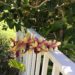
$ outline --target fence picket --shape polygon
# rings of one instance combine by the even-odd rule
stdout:
[[[41,53],[38,53],[37,55],[36,64],[35,75],[39,75],[40,70],[41,58]]]
[[[31,75],[34,75],[35,67],[36,57],[36,53],[35,55],[34,50],[32,54],[32,59],[31,70]]]
[[[49,58],[48,59],[47,53],[44,53],[44,55],[43,62],[41,75],[47,75],[47,71]]]
[[[59,68],[57,67],[55,63],[53,64],[52,75],[59,75],[60,71],[59,73]]]

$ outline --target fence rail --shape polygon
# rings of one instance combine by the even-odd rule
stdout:
[[[37,54],[37,55],[33,52],[31,52],[31,54],[26,53],[24,57],[23,55],[23,62],[26,66],[26,71],[21,73],[21,75],[47,75],[48,65],[49,60],[51,60],[53,64],[52,73],[51,75],[60,75],[60,73],[63,75],[75,75],[75,63],[73,62],[68,58],[60,51],[57,49],[56,50],[42,53]],[[44,38],[32,29],[28,29],[28,32],[32,35],[34,35],[34,37],[45,39],[46,38]],[[17,33],[18,38],[21,38],[19,39],[23,38],[23,33],[20,31],[18,32]],[[43,59],[42,67],[41,68],[41,63],[42,57],[41,59],[42,54],[44,58]]]

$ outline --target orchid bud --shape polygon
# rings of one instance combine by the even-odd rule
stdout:
[[[61,45],[61,42],[57,42],[56,44],[57,46]]]

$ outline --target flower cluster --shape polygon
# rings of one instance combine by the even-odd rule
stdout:
[[[21,54],[23,54],[27,52],[28,51],[32,51],[33,49],[35,53],[38,53],[43,51],[47,52],[48,50],[57,48],[61,43],[56,41],[57,40],[48,40],[48,41],[44,39],[44,40],[40,38],[39,39],[33,36],[31,36],[28,32],[25,37],[21,40],[16,41],[12,39],[11,39],[13,43],[13,45],[11,49],[13,52],[17,57]]]

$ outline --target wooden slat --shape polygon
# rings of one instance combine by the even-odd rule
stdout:
[[[34,52],[34,50],[32,56],[32,60],[31,71],[31,75],[34,75],[35,67],[36,55]]]
[[[41,53],[38,53],[37,56],[36,64],[35,75],[39,75],[40,70],[41,58]]]
[[[23,75],[30,75],[31,69],[32,57],[32,53],[27,52],[23,57],[23,62],[22,62],[25,66],[26,70],[20,74]]]
[[[32,53],[28,53],[26,60],[27,58],[26,62],[27,60],[26,67],[27,65],[26,70],[27,74],[25,75],[30,75],[31,70],[31,66],[32,62],[31,63],[32,59]]]
[[[44,55],[43,62],[41,75],[47,75],[47,71],[49,58],[48,59],[47,53],[44,53]]]
[[[23,57],[23,62],[22,62],[24,65],[26,69],[26,53]],[[22,75],[26,75],[26,71],[25,71],[20,74]]]
[[[57,64],[53,64],[52,75],[59,75],[60,72]]]
[[[25,67],[26,70],[20,74],[23,75],[27,75],[28,63],[28,55],[29,55],[27,51],[24,56],[23,54],[23,59],[22,63],[26,66]]]

